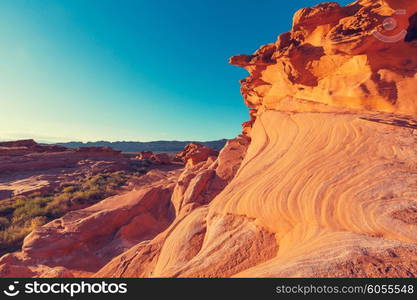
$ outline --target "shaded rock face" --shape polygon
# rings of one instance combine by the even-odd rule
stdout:
[[[412,0],[393,1],[377,1],[361,0],[341,8],[337,3],[323,3],[311,8],[305,8],[298,11],[294,17],[292,30],[279,36],[276,42],[263,46],[252,55],[239,55],[231,58],[230,63],[244,68],[251,74],[242,83],[241,90],[247,105],[259,111],[274,109],[285,111],[333,111],[337,108],[345,111],[364,110],[380,111],[413,115],[417,115],[417,105],[414,99],[417,92],[417,66],[416,24],[417,2]]]
[[[417,11],[416,13],[412,15],[409,19],[409,25],[407,29],[407,34],[405,38],[405,42],[412,42],[416,40],[417,40]]]
[[[151,151],[143,151],[139,153],[136,157],[136,159],[143,160],[151,160],[151,159],[154,155],[155,154]]]

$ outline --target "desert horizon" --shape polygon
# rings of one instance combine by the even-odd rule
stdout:
[[[289,3],[267,0],[256,3],[232,0],[216,4],[210,1],[100,1],[5,1],[0,4],[0,26],[6,47],[0,53],[5,71],[0,77],[0,99],[3,112],[0,122],[0,278],[80,279],[130,279],[129,288],[141,288],[140,278],[222,278],[257,279],[271,285],[270,296],[290,296],[297,294],[383,294],[407,296],[415,294],[416,281],[400,281],[417,277],[417,2],[413,0],[367,0],[326,2],[302,0]],[[124,281],[103,281],[99,291],[112,282],[117,294],[128,293]],[[309,290],[296,291],[285,285],[309,282]],[[17,293],[15,283],[4,289],[6,295]],[[252,287],[242,280],[242,294]],[[339,281],[359,278],[375,281]],[[169,288],[183,289],[174,282]]]

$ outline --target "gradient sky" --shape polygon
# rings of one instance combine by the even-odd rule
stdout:
[[[238,81],[248,75],[244,70],[228,65],[228,57],[242,53],[250,54],[261,45],[275,41],[278,34],[289,31],[293,14],[298,8],[318,4],[321,0],[289,1],[267,0],[227,0],[223,1],[195,0],[120,0],[0,0],[0,140],[34,138],[40,141],[70,141],[122,140],[139,141],[162,140],[210,140],[235,137],[241,130],[240,124],[249,118],[240,94]],[[338,1],[345,4],[351,1]]]

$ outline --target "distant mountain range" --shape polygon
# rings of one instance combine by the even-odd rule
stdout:
[[[165,152],[177,152],[182,150],[187,144],[192,143],[192,141],[163,141],[141,142],[117,141],[118,142],[99,141],[95,142],[74,142],[56,143],[54,144],[64,146],[70,148],[86,147],[101,146],[107,146],[117,150],[121,150],[123,152],[138,152],[142,151]],[[221,140],[201,142],[196,142],[205,145],[213,149],[218,150],[222,149],[225,144],[227,140],[222,138]]]

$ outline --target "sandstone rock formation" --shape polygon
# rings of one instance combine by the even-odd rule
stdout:
[[[43,277],[63,274],[67,277],[78,276],[91,276],[95,272],[108,273],[113,267],[119,269],[113,274],[108,274],[104,276],[114,276],[122,271],[126,276],[133,276],[139,271],[133,270],[123,270],[124,266],[119,266],[120,258],[138,247],[142,248],[155,240],[165,241],[164,237],[186,216],[197,208],[201,208],[215,197],[233,177],[237,170],[248,145],[248,139],[244,137],[229,141],[220,155],[221,161],[207,160],[183,169],[152,170],[134,182],[134,190],[123,195],[108,198],[93,206],[66,214],[63,218],[58,219],[36,230],[25,239],[22,251],[4,256],[0,259],[0,277],[22,276]],[[145,259],[147,264],[150,259],[147,255]],[[55,268],[60,268],[58,273]]]
[[[250,144],[242,163],[228,162],[234,149],[240,148],[238,140],[232,141],[224,148],[215,162],[215,175],[228,174],[226,166],[237,166],[237,171],[230,170],[229,180],[216,185],[221,191],[208,198],[200,197],[216,189],[208,186],[213,168],[200,167],[196,176],[190,175],[193,168],[190,163],[180,177],[172,198],[178,216],[169,229],[151,241],[135,246],[106,265],[95,276],[175,276],[295,277],[299,276],[342,277],[412,277],[417,275],[416,171],[415,167],[417,135],[416,68],[417,63],[414,20],[417,7],[414,1],[359,1],[345,7],[329,3],[301,10],[294,16],[293,31],[280,36],[278,42],[264,46],[253,55],[232,57],[231,63],[247,68],[251,75],[242,82],[242,93],[250,110],[251,120],[243,124],[244,145]],[[377,33],[394,36],[396,32],[384,31],[384,20],[391,16],[397,18],[398,29],[407,28],[407,33],[397,43],[386,43]],[[197,203],[187,200],[187,195],[194,195],[198,192]],[[405,14],[395,15],[401,7],[406,9]]]
[[[302,9],[295,14],[291,31],[280,35],[277,41],[263,46],[252,55],[239,55],[231,58],[230,63],[245,68],[251,75],[242,81],[242,93],[248,106],[260,111],[271,109],[298,111],[331,111],[336,106],[348,111],[374,110],[413,115],[417,114],[417,103],[414,98],[417,93],[417,59],[414,54],[417,50],[416,24],[417,2],[410,0],[389,0],[381,1],[361,0],[344,7],[334,2],[320,4],[315,7]],[[295,104],[294,99],[302,100]]]
[[[4,142],[0,142],[0,156],[7,156],[5,155],[15,156],[38,152],[58,152],[67,151],[68,149],[64,147],[56,145],[42,145],[35,142],[35,141],[31,139],[29,140],[23,140]]]
[[[139,153],[136,157],[136,159],[143,160],[151,160],[151,159],[154,155],[155,154],[151,151],[143,151]]]
[[[26,237],[21,252],[13,254],[7,254],[0,259],[0,276],[4,277],[17,276],[30,276],[45,277],[58,269],[65,270],[64,277],[83,276],[89,276],[112,258],[128,249],[141,241],[150,239],[167,227],[174,217],[172,204],[170,202],[170,197],[174,184],[170,177],[178,171],[173,171],[162,177],[164,182],[152,179],[148,181],[143,179],[146,184],[138,191],[133,191],[123,195],[111,197],[85,209],[74,211],[39,228]]]
[[[168,154],[164,153],[154,153],[151,151],[141,151],[136,157],[136,159],[140,160],[144,160],[150,162],[161,165],[166,165],[171,163],[172,162],[170,157]]]
[[[193,272],[194,264],[193,258],[198,254],[207,236],[207,224],[206,219],[211,201],[230,183],[236,174],[249,146],[249,138],[240,136],[235,139],[228,141],[215,161],[213,156],[196,164],[187,164],[177,179],[171,198],[175,211],[176,218],[166,230],[158,235],[154,239],[140,243],[113,259],[96,273],[93,277],[139,277],[162,276],[168,277],[185,276],[230,276],[235,268],[239,270],[240,267],[234,267],[235,260],[223,259],[231,248],[238,249],[238,247],[245,249],[239,256],[240,263],[246,266],[253,265],[251,255],[255,256],[254,260],[265,260],[264,256],[272,256],[276,249],[275,243],[269,244],[265,243],[265,249],[255,243],[246,244],[249,237],[258,235],[262,239],[273,240],[273,236],[246,222],[244,218],[235,219],[232,215],[219,222],[229,229],[225,232],[214,232],[211,238],[215,243],[208,242],[211,247],[206,251],[214,251],[219,258],[224,257],[221,261],[212,266],[210,261],[204,261],[206,269]],[[237,234],[233,239],[229,239],[232,233]],[[241,234],[239,230],[245,231]]]
[[[152,157],[152,161],[158,164],[162,164],[163,165],[172,163],[169,155],[165,153],[157,153]]]
[[[111,172],[122,170],[127,170],[133,167],[134,163],[120,154],[121,152],[108,147],[83,147],[72,150],[61,146],[49,145],[41,145],[32,140],[20,140],[22,141],[4,142],[0,142],[0,200],[15,195],[23,195],[35,192],[44,192],[54,188],[61,182],[77,178],[82,175],[92,175],[100,173]]]
[[[23,276],[168,277],[417,277],[417,125],[416,76],[417,56],[416,23],[417,3],[413,0],[361,0],[344,7],[334,3],[326,3],[297,11],[291,32],[281,35],[276,42],[262,47],[252,55],[240,55],[232,58],[230,62],[248,70],[251,75],[242,81],[242,93],[250,110],[250,121],[243,123],[243,134],[228,142],[218,155],[200,145],[190,145],[176,156],[187,164],[183,169],[150,173],[135,183],[136,189],[127,194],[110,198],[89,208],[73,212],[40,228],[25,239],[22,251],[4,256],[0,260],[0,277]]]
[[[181,160],[188,165],[193,166],[203,161],[205,161],[210,157],[214,157],[218,155],[218,152],[206,146],[196,143],[190,143],[181,151],[176,154],[176,157]]]

